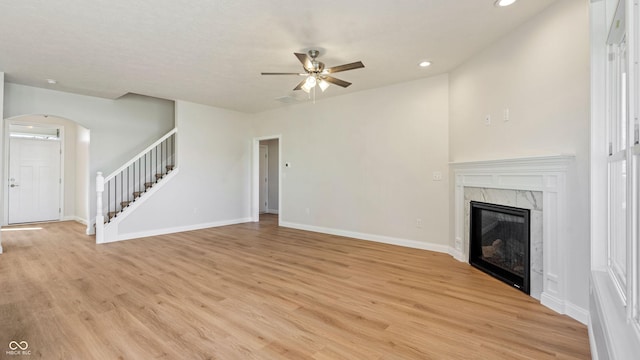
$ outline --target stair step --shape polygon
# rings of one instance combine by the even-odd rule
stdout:
[[[105,225],[109,222],[128,206],[136,199],[141,196],[144,192],[155,185],[155,182],[144,182],[145,191],[136,191],[132,192],[134,200],[128,201],[124,201],[120,202],[121,207],[121,211],[112,211],[107,213],[105,220]],[[157,181],[163,178],[167,174],[159,173],[155,175]],[[166,165],[167,173],[171,171],[176,167],[173,165]]]

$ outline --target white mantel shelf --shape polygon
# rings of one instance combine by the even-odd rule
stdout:
[[[524,157],[501,159],[479,160],[452,162],[448,164],[455,169],[460,168],[476,168],[480,170],[486,170],[493,167],[504,167],[508,166],[514,168],[519,168],[523,167],[530,170],[533,167],[538,167],[546,169],[557,167],[563,168],[575,159],[575,156],[570,154],[559,154],[557,155],[553,155],[529,157]]]
[[[465,215],[464,188],[469,187],[531,191],[542,191],[544,208],[543,215],[543,287],[541,297],[542,304],[560,313],[569,315],[582,322],[587,321],[587,314],[584,309],[578,308],[566,299],[566,259],[568,238],[567,190],[566,189],[567,177],[574,163],[575,156],[559,154],[545,156],[454,162],[450,162],[455,178],[454,220],[455,232],[454,246],[451,255],[463,262],[468,262],[469,257],[468,248],[464,234]]]

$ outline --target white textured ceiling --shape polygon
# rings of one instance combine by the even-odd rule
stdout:
[[[295,72],[303,69],[292,53],[314,48],[321,49],[321,59],[328,67],[361,60],[367,68],[335,74],[339,78],[354,83],[347,90],[333,85],[324,93],[316,95],[318,99],[430,76],[449,71],[483,48],[545,8],[556,0],[519,0],[515,5],[505,8],[494,7],[492,0],[184,0],[0,0],[0,67],[9,82],[89,95],[116,98],[129,92],[173,100],[184,100],[247,112],[255,112],[284,105],[278,98],[291,95],[300,78],[293,76],[261,76],[260,72]],[[428,69],[418,68],[417,63],[424,59],[430,59],[434,64]],[[50,77],[59,83],[51,86],[44,81]]]

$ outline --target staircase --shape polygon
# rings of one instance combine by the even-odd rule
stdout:
[[[101,243],[117,241],[117,224],[129,214],[133,212],[136,207],[147,199],[169,177],[177,170],[175,151],[175,147],[177,129],[173,129],[111,174],[105,177],[98,171],[96,179],[97,206],[95,227],[96,231],[96,243]]]

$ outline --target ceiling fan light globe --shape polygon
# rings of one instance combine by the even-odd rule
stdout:
[[[497,7],[504,7],[509,6],[515,3],[517,1],[515,0],[496,0],[495,5]]]
[[[306,81],[305,84],[306,87],[307,85],[309,89],[315,87],[317,82],[315,77],[313,76],[309,76]]]
[[[301,88],[304,92],[309,93],[312,87],[310,85],[309,87],[306,81],[305,83]]]
[[[320,88],[323,93],[330,85],[330,83],[323,79],[321,79],[318,83],[318,85]]]

